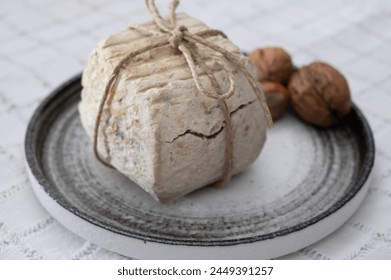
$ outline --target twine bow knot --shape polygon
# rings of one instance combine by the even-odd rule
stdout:
[[[179,26],[178,26],[172,31],[171,36],[169,39],[170,46],[175,49],[178,49],[179,45],[181,44],[184,37],[184,32],[188,31],[188,30],[185,26],[181,25]]]
[[[230,52],[225,49],[206,40],[205,38],[219,35],[225,38],[227,37],[223,32],[210,29],[196,33],[191,33],[186,26],[176,24],[176,15],[175,11],[179,3],[179,0],[174,0],[170,5],[168,18],[164,19],[160,14],[155,4],[155,0],[145,0],[149,12],[159,32],[151,30],[139,25],[133,25],[128,28],[151,35],[156,39],[153,43],[138,50],[127,54],[115,67],[107,85],[101,102],[99,106],[98,113],[95,125],[94,138],[94,153],[97,159],[107,166],[113,167],[108,160],[103,160],[99,155],[97,147],[99,127],[103,109],[114,84],[122,68],[126,64],[133,58],[143,53],[169,44],[173,48],[179,50],[182,54],[186,61],[193,78],[195,85],[199,92],[210,98],[218,100],[224,115],[226,132],[226,148],[225,153],[226,157],[225,172],[218,184],[223,185],[229,181],[232,175],[233,165],[233,138],[232,125],[230,113],[226,100],[234,94],[236,86],[235,78],[229,66],[234,66],[243,73],[251,86],[265,114],[269,127],[272,126],[271,116],[262,91],[258,84],[249,72],[238,54]],[[202,47],[203,52],[224,71],[229,81],[229,88],[226,92],[222,92],[221,88],[213,72],[204,62],[204,58],[200,52],[200,47]],[[206,89],[201,83],[196,66],[197,64],[210,81],[212,90]]]

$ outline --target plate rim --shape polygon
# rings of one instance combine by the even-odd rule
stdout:
[[[128,257],[142,259],[194,259],[198,260],[203,259],[268,259],[279,257],[294,252],[311,244],[325,237],[340,227],[357,209],[364,199],[369,188],[370,180],[367,180],[364,185],[354,197],[345,205],[339,210],[339,216],[334,213],[318,222],[286,236],[278,236],[274,238],[252,243],[246,243],[229,246],[197,246],[175,245],[155,242],[151,242],[135,238],[131,238],[105,229],[87,221],[64,208],[50,197],[43,189],[29,169],[28,174],[33,184],[33,190],[38,199],[47,210],[68,229],[72,232],[88,240],[105,248]],[[301,237],[305,234],[306,238]]]
[[[218,246],[230,246],[269,240],[274,238],[288,235],[302,230],[317,223],[335,213],[351,201],[367,183],[374,165],[375,159],[375,144],[373,134],[368,122],[359,108],[354,103],[352,108],[361,122],[362,129],[365,136],[364,142],[367,151],[363,160],[364,164],[363,169],[356,180],[356,184],[341,198],[329,208],[308,220],[289,228],[266,234],[249,237],[210,241],[210,240],[193,241],[168,238],[161,238],[128,231],[99,220],[78,210],[66,201],[57,198],[51,191],[51,183],[45,178],[44,173],[41,169],[36,155],[34,138],[41,115],[45,110],[59,95],[75,86],[81,86],[81,80],[82,74],[80,73],[62,84],[51,92],[40,104],[35,110],[28,124],[25,136],[25,142],[24,144],[27,168],[31,174],[30,180],[35,179],[43,189],[57,204],[78,217],[86,221],[111,232],[140,240],[171,245],[180,245],[201,247]]]

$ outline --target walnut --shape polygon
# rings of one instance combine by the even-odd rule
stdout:
[[[275,82],[265,81],[261,83],[265,94],[267,104],[271,113],[273,120],[276,120],[282,116],[285,112],[287,108],[289,101],[289,93],[287,89],[282,85]]]
[[[255,50],[250,54],[250,58],[256,69],[260,80],[261,81],[269,80],[267,81],[274,81],[286,85],[293,70],[293,66],[292,61],[290,56],[284,49],[277,47],[269,47],[267,48],[260,48]]]
[[[337,124],[339,119],[347,115],[350,110],[352,105],[349,87],[347,82],[343,75],[332,66],[322,62],[315,62],[307,66],[301,68],[292,75],[288,87],[291,97],[293,108],[300,117],[306,122],[323,127],[328,127]]]

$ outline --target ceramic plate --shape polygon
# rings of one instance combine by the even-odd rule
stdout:
[[[305,124],[289,113],[276,123],[274,129],[268,131],[268,139],[260,157],[248,170],[237,176],[223,189],[206,187],[170,204],[162,205],[156,202],[134,183],[114,170],[107,169],[94,158],[91,143],[82,128],[77,108],[81,89],[80,76],[77,76],[56,90],[44,100],[33,116],[28,128],[25,144],[27,163],[34,191],[43,205],[56,219],[70,230],[88,240],[108,249],[133,258],[208,259],[274,258],[300,249],[325,237],[344,223],[358,208],[367,191],[374,158],[374,143],[370,128],[361,112],[355,106],[346,119],[334,129],[321,130]]]

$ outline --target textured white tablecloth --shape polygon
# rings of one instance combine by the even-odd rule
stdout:
[[[221,29],[242,49],[249,50],[259,46],[281,45],[291,53],[296,65],[303,65],[315,59],[325,60],[339,68],[348,78],[355,101],[368,118],[374,132],[377,148],[374,180],[367,197],[358,212],[337,231],[318,243],[283,258],[288,259],[391,259],[391,55],[391,1],[343,0],[314,1],[310,0],[291,1],[287,0],[229,0],[182,0],[179,10],[201,19],[211,27]],[[0,259],[117,259],[123,257],[92,244],[73,234],[58,223],[43,209],[32,192],[25,170],[23,144],[26,125],[34,109],[50,91],[85,67],[88,54],[100,39],[121,29],[129,23],[141,23],[149,18],[142,0],[17,0],[0,0],[0,237]],[[167,7],[168,0],[158,0],[159,7]]]

